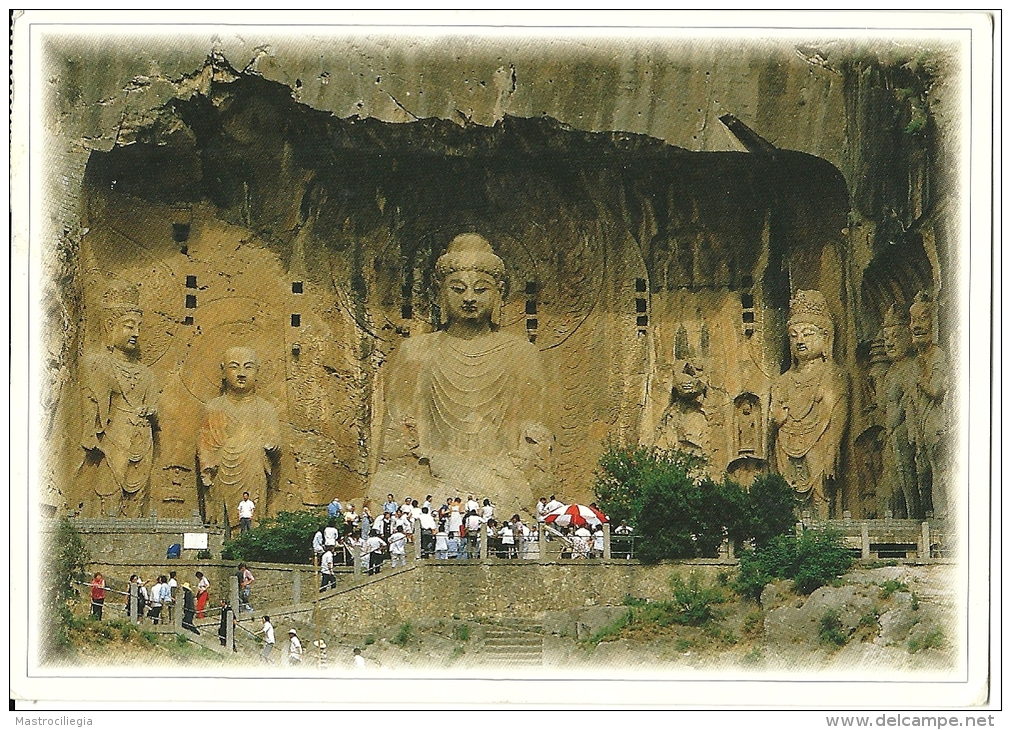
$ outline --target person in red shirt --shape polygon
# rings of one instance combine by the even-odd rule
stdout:
[[[91,593],[91,609],[93,617],[98,620],[102,619],[103,610],[106,591],[104,578],[100,572],[96,572],[94,577],[90,585]]]

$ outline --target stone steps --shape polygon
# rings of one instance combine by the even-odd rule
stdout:
[[[509,666],[541,666],[543,655],[543,638],[539,633],[541,626],[539,621],[512,619],[485,629],[485,638],[476,657],[481,665],[498,667]]]

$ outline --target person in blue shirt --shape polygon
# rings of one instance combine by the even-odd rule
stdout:
[[[383,506],[383,511],[387,514],[392,515],[396,513],[399,505],[395,499],[393,494],[388,494],[387,502]]]
[[[327,507],[328,513],[329,518],[336,518],[340,514],[342,510],[342,506],[338,498],[334,497]]]

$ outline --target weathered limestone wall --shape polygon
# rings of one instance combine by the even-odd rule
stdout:
[[[725,564],[666,564],[655,566],[581,563],[561,564],[487,564],[464,566],[445,565],[434,562],[422,564],[408,574],[368,584],[359,589],[328,598],[320,605],[325,622],[335,630],[346,633],[365,633],[379,626],[393,626],[422,617],[437,618],[455,616],[465,619],[492,617],[537,618],[545,611],[564,610],[577,605],[620,604],[626,595],[661,600],[671,597],[671,579],[675,576],[686,578],[694,571],[706,585],[714,582],[718,573],[731,569]]]
[[[835,358],[855,381],[836,509],[870,517],[885,508],[874,476],[860,471],[881,451],[879,394],[865,386],[884,311],[925,287],[938,292],[946,276],[951,223],[935,180],[951,173],[951,118],[929,116],[933,101],[954,96],[941,68],[910,67],[908,60],[843,49],[829,62],[784,44],[738,44],[733,54],[720,42],[641,42],[633,47],[552,39],[499,41],[329,38],[128,39],[101,47],[73,37],[49,39],[51,223],[61,243],[46,260],[48,356],[46,502],[74,510],[92,487],[79,481],[79,355],[99,346],[100,298],[111,280],[138,284],[145,321],[141,358],[161,389],[155,462],[145,510],[183,518],[202,508],[193,447],[204,404],[218,393],[217,363],[225,346],[254,346],[262,361],[258,393],[277,407],[282,425],[281,458],[263,514],[361,496],[375,467],[377,424],[382,421],[382,367],[405,337],[433,327],[431,267],[451,235],[469,228],[485,232],[507,264],[511,286],[503,311],[503,327],[534,339],[546,363],[553,395],[557,492],[566,500],[588,499],[593,466],[606,438],[651,441],[670,398],[675,364],[690,361],[706,374],[704,447],[715,475],[740,467],[742,477],[769,464],[771,432],[765,405],[770,384],[788,365],[784,327],[790,294],[797,289],[820,290],[835,324]],[[778,148],[745,147],[717,118],[729,111]]]

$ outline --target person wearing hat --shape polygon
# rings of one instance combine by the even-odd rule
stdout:
[[[289,666],[295,666],[300,665],[303,657],[303,649],[295,628],[289,629],[289,651],[288,662]]]
[[[194,633],[199,635],[199,631],[195,626],[193,622],[196,609],[196,603],[194,595],[188,582],[184,582],[181,587],[183,592],[183,610],[182,627]]]

